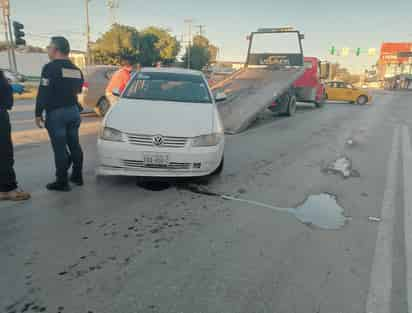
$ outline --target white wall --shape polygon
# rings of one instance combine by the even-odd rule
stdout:
[[[16,57],[18,72],[27,75],[32,76],[36,76],[40,77],[42,67],[49,61],[46,53],[20,53],[16,52]],[[0,68],[9,69],[8,55],[7,51],[2,51],[4,52],[0,52]]]

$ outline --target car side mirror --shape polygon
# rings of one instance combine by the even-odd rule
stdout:
[[[116,88],[112,90],[112,95],[118,97],[120,97],[121,93],[119,89],[117,88]]]
[[[222,92],[218,92],[217,94],[216,92],[215,98],[214,96],[216,102],[221,102],[226,100],[227,98],[227,97],[226,93]]]

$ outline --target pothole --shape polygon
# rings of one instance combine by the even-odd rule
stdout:
[[[351,177],[360,177],[360,172],[352,168],[352,162],[349,158],[344,156],[339,158],[331,163],[325,168],[322,171],[328,174],[335,174],[340,175],[345,179]]]

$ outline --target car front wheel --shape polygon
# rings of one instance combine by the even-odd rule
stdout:
[[[368,102],[368,98],[366,96],[362,95],[363,96],[359,96],[357,99],[356,103],[360,105],[364,105]]]

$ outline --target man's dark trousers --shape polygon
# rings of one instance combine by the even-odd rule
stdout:
[[[11,127],[8,112],[2,111],[0,109],[0,192],[8,192],[17,189],[16,176],[13,168],[14,162],[14,158],[13,147],[11,137]]]
[[[73,168],[72,177],[78,178],[82,176],[83,158],[83,153],[79,141],[79,129],[81,121],[79,110],[77,106],[69,106],[53,110],[47,113],[45,125],[48,131],[54,153],[55,161],[57,182],[62,183],[68,183],[68,176],[67,172],[70,167],[70,163],[73,162]]]

